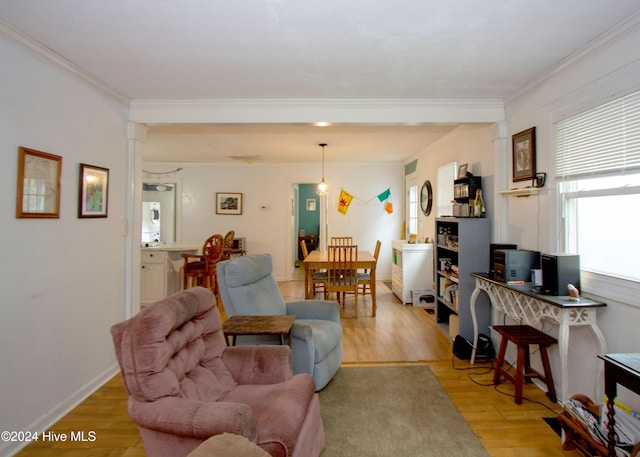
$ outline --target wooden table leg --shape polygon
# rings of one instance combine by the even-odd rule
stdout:
[[[305,299],[310,299],[311,297],[310,290],[310,282],[311,284],[310,277],[310,271],[311,271],[308,265],[306,264],[304,265],[305,271],[305,284],[304,289],[305,295]]]
[[[376,287],[375,268],[373,268],[370,272],[370,276],[371,282],[370,286],[372,299],[372,316],[375,317],[376,315],[377,308],[376,299]]]

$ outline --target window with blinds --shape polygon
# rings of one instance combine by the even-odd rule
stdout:
[[[637,234],[640,218],[640,91],[559,121],[556,125],[555,164],[555,176],[562,202],[560,219],[563,238],[560,248],[566,252],[579,253],[583,273],[583,288],[588,291],[601,294],[603,290],[595,290],[594,283],[601,289],[603,275],[625,280],[640,281],[640,271],[637,267],[637,262],[640,257],[640,239]]]
[[[408,212],[409,216],[408,218],[409,222],[408,233],[410,235],[418,235],[418,204],[419,206],[418,197],[418,187],[415,183],[409,186],[408,193]]]
[[[454,187],[453,183],[457,175],[457,161],[438,167],[437,178],[437,191],[436,195],[437,205],[437,216],[451,216],[453,213]]]
[[[585,177],[624,173],[640,169],[640,91],[560,121],[556,127],[556,175],[565,178],[576,179]]]

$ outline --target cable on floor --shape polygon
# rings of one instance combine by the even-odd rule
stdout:
[[[491,373],[495,371],[494,360],[492,359],[486,361],[474,362],[477,363],[487,363],[490,365],[485,367],[481,366],[459,367],[454,366],[456,357],[452,355],[452,366],[455,370],[460,371],[477,370],[483,368],[486,370],[482,371],[467,374],[468,379],[475,384],[482,387],[493,387],[496,392],[498,393],[515,399],[515,394],[499,390],[498,387],[501,384],[487,383],[483,383],[476,380],[471,376],[477,375],[482,376]],[[537,400],[531,399],[523,396],[522,399],[535,404],[542,406],[550,411],[555,415],[559,414],[561,411],[555,411],[547,405]],[[511,368],[507,368],[510,370],[514,368],[510,363],[504,362]]]

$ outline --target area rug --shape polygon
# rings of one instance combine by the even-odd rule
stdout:
[[[321,407],[327,442],[321,457],[351,457],[356,456],[379,457],[440,457],[444,456],[467,457],[488,457],[488,454],[429,368],[425,366],[368,366],[364,367],[341,367],[335,377],[320,393]]]

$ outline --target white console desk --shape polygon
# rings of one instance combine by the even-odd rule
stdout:
[[[522,285],[511,285],[492,279],[488,273],[472,273],[471,276],[475,278],[475,288],[470,298],[471,315],[474,328],[474,341],[471,359],[472,364],[475,360],[475,349],[478,337],[478,328],[476,314],[476,300],[481,291],[485,291],[489,296],[493,310],[502,312],[515,321],[534,326],[544,319],[551,321],[559,326],[558,346],[560,363],[560,386],[558,399],[562,401],[568,400],[567,396],[568,388],[568,365],[569,329],[575,326],[589,326],[598,342],[601,356],[607,352],[605,339],[596,322],[596,312],[598,308],[606,306],[606,304],[583,298],[579,300],[569,300],[569,296],[552,296],[538,294],[532,291],[531,283],[526,283]],[[602,391],[601,382],[597,382],[596,387],[596,398],[602,398]],[[598,369],[597,381],[602,379],[603,368],[601,364]]]
[[[203,246],[198,245],[179,243],[173,243],[171,244],[161,244],[153,246],[142,246],[141,251],[140,300],[141,307],[143,307],[179,291],[182,286],[183,261],[182,254],[185,253],[196,254]]]

